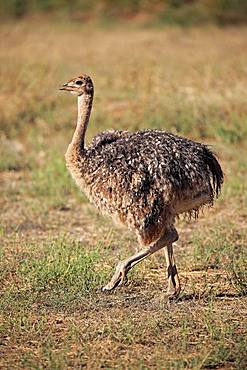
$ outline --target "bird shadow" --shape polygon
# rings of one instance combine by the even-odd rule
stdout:
[[[216,293],[211,291],[207,292],[197,293],[182,293],[177,297],[167,297],[163,291],[158,294],[153,292],[144,291],[140,292],[141,291],[131,290],[127,291],[123,288],[122,290],[105,294],[104,292],[98,300],[97,305],[109,309],[118,307],[125,308],[131,307],[133,308],[142,307],[142,309],[151,310],[157,310],[157,307],[168,307],[171,305],[178,304],[182,302],[207,302],[213,299],[236,299],[242,297],[242,294],[238,293],[230,292],[222,292]]]
[[[204,293],[184,293],[177,297],[172,298],[168,299],[171,300],[175,302],[192,301],[207,300],[212,298],[219,299],[234,299],[242,297],[242,294],[237,292],[235,293],[231,292],[231,293],[222,292],[218,293],[206,292],[202,292]]]

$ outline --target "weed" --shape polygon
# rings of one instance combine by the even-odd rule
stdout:
[[[67,240],[62,238],[46,244],[42,247],[43,255],[39,258],[24,260],[19,267],[18,272],[24,279],[29,288],[33,292],[41,292],[45,293],[50,292],[61,304],[91,294],[95,289],[99,289],[103,283],[106,275],[102,269],[99,269],[99,253],[95,249],[91,252],[85,251],[83,247],[80,243]]]
[[[243,263],[244,259],[239,259],[232,262],[228,269],[229,273],[229,277],[231,282],[236,290],[240,293],[240,295],[246,296],[247,294],[247,273],[246,264]]]
[[[32,173],[32,182],[31,195],[43,199],[45,197],[51,207],[62,208],[66,207],[67,201],[69,196],[78,194],[75,186],[72,181],[65,164],[63,156],[55,152],[55,153],[48,154],[44,164],[40,167],[37,167]],[[81,195],[76,197],[81,201],[85,201],[85,197],[82,193]]]

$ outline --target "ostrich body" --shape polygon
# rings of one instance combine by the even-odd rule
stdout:
[[[90,146],[84,147],[85,135],[89,120],[93,99],[93,84],[91,78],[85,74],[71,80],[62,86],[61,90],[69,91],[78,96],[78,114],[77,125],[71,142],[65,155],[67,166],[76,183],[98,209],[124,224],[136,233],[140,243],[146,247],[133,256],[119,263],[111,280],[103,289],[110,290],[121,284],[125,283],[128,271],[136,264],[151,254],[164,247],[167,265],[168,277],[168,294],[178,295],[180,291],[180,284],[173,254],[173,244],[179,237],[174,225],[176,216],[183,213],[196,216],[203,205],[212,205],[220,190],[223,182],[223,174],[220,166],[214,155],[207,146],[167,132],[155,130],[147,130],[135,132],[121,131],[110,131],[101,133],[94,138]]]

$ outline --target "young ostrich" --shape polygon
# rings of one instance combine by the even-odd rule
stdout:
[[[76,128],[71,142],[68,147],[65,157],[67,166],[76,183],[86,194],[91,201],[104,213],[110,215],[136,232],[140,243],[147,247],[136,254],[118,264],[114,275],[111,280],[102,290],[109,291],[125,283],[130,269],[145,258],[164,247],[167,266],[168,280],[168,295],[178,295],[180,291],[180,284],[173,254],[173,243],[178,240],[178,234],[174,225],[176,216],[183,213],[196,216],[203,205],[212,205],[220,190],[223,183],[223,172],[216,158],[207,146],[167,132],[155,130],[147,130],[135,132],[121,131],[110,131],[101,133],[94,137],[90,146],[84,147],[85,135],[89,121],[93,101],[94,87],[90,77],[84,74],[65,83],[60,89],[70,92],[78,97],[78,115]]]

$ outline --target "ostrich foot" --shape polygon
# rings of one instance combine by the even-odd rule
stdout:
[[[114,289],[118,286],[121,286],[126,284],[127,280],[127,274],[129,269],[127,267],[123,262],[119,262],[116,268],[116,270],[110,282],[103,287],[102,290],[105,291],[110,291]]]
[[[168,286],[166,295],[167,295],[169,299],[177,298],[181,290],[181,287],[179,277],[177,271],[176,265],[169,265],[167,271],[168,269]]]
[[[131,268],[144,259],[163,247],[166,242],[171,240],[177,240],[177,233],[174,228],[173,232],[164,233],[156,242],[152,244],[148,247],[143,249],[134,255],[125,260],[118,263],[115,273],[112,278],[110,282],[103,288],[103,291],[109,291],[115,288],[120,285],[124,285],[127,280],[127,274]],[[171,265],[171,261],[170,256],[167,251],[168,264]]]
[[[166,294],[165,294],[168,299],[170,300],[177,299],[179,295],[181,290],[180,288],[176,290],[174,289],[169,289],[168,287]]]

